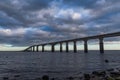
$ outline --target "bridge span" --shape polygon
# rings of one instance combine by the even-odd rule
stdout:
[[[39,46],[43,47],[42,48],[42,50],[40,51],[45,52],[45,48],[43,48],[47,45],[51,45],[51,51],[54,52],[55,50],[55,46],[56,44],[60,44],[60,52],[63,52],[63,49],[62,44],[65,43],[66,43],[66,52],[69,52],[69,45],[68,47],[69,42],[73,42],[74,44],[73,43],[73,48],[74,52],[77,52],[77,46],[76,42],[79,41],[84,41],[84,52],[87,53],[88,53],[88,40],[97,39],[99,40],[99,47],[100,53],[104,53],[104,38],[113,37],[115,37],[120,36],[120,32],[116,32],[114,33],[110,33],[93,36],[90,36],[86,37],[73,39],[60,41],[54,42],[46,43],[35,45],[30,46],[26,49],[23,51],[30,51],[35,52],[39,52]]]

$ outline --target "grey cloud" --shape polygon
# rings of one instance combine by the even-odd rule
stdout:
[[[45,9],[48,5],[48,4],[47,0],[41,1],[43,0],[26,0],[18,1],[18,4],[20,5],[15,5],[10,2],[14,1],[16,0],[4,0],[6,1],[2,1],[0,4],[0,10],[7,14],[8,17],[11,17],[15,20],[20,22],[18,25],[20,24],[21,25],[26,26],[34,21],[30,20],[29,20],[28,16],[29,17],[31,12],[34,10],[34,11],[39,10],[41,10],[43,7]],[[6,25],[14,25],[14,24],[10,23],[12,24],[9,23],[6,23]],[[24,5],[22,5],[22,3],[27,3]],[[16,8],[20,6],[21,6],[21,8]],[[14,23],[14,21],[12,22]],[[4,23],[3,25],[5,25]],[[18,24],[15,24],[16,25]]]
[[[66,4],[74,6],[81,6],[86,8],[90,8],[94,7],[95,3],[97,0],[63,0],[63,3]]]
[[[29,4],[22,7],[25,7],[22,9],[29,11],[34,11],[39,10],[45,8],[47,8],[49,5],[50,0],[27,0],[25,1]]]
[[[13,3],[12,1],[14,0],[5,0],[0,3],[0,19],[1,17],[0,23],[0,27],[2,27],[5,29],[14,29],[13,33],[17,28],[22,28],[26,29],[31,28],[32,30],[33,31],[29,30],[23,34],[19,34],[8,36],[7,36],[4,34],[0,34],[0,43],[7,43],[11,44],[15,46],[24,46],[33,44],[31,42],[31,41],[38,40],[45,41],[45,42],[61,40],[74,38],[88,36],[104,33],[119,31],[120,31],[119,22],[120,24],[119,19],[120,15],[119,14],[120,8],[119,6],[120,2],[119,0],[113,1],[115,0],[104,0],[107,1],[103,4],[99,4],[98,6],[97,1],[100,1],[98,0],[62,0],[62,2],[60,3],[56,1],[55,3],[60,4],[62,5],[58,5],[50,4],[53,0],[28,0],[18,0],[18,3]],[[73,19],[71,14],[67,15],[63,14],[65,16],[61,17],[61,15],[58,17],[54,16],[56,15],[60,12],[59,11],[63,9],[63,10],[72,9],[74,13],[80,13],[79,9],[81,9],[82,8],[86,10],[88,9],[91,11],[89,15],[91,17],[83,17],[82,15],[80,19]],[[41,26],[49,26],[53,28],[54,28],[55,31],[52,32],[41,30],[40,29]],[[66,4],[67,8],[65,6]],[[69,12],[70,11],[66,12],[69,13]],[[9,39],[9,40],[6,39],[10,38]]]

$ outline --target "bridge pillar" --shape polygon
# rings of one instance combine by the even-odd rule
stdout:
[[[36,51],[39,52],[39,45],[36,46]]]
[[[31,53],[33,51],[33,47],[31,47]]]
[[[68,42],[66,42],[66,52],[69,52]]]
[[[35,50],[35,46],[31,47],[33,48],[33,53]]]
[[[76,41],[72,42],[74,43],[74,52],[76,53],[77,52]]]
[[[34,46],[34,52],[36,52],[36,46]]]
[[[103,38],[99,38],[99,41],[100,53],[104,53],[104,47]]]
[[[44,52],[44,46],[46,45],[42,45],[42,52]]]
[[[33,47],[31,47],[31,51],[33,51]]]
[[[32,51],[32,47],[31,47],[26,51]]]
[[[31,48],[31,53],[32,51],[32,46]]]
[[[87,53],[88,53],[88,47],[87,40],[84,40],[84,52]]]
[[[56,45],[52,44],[51,47],[53,49],[51,49],[53,53],[55,51],[55,47],[54,46]]]
[[[60,43],[60,52],[62,52],[62,43]]]
[[[34,47],[36,53],[37,49],[37,46],[36,45]]]

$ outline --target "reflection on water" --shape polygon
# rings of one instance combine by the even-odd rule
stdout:
[[[87,54],[82,52],[75,53],[69,52],[71,53],[62,53],[58,52],[54,53],[48,52],[40,53],[42,52],[0,52],[0,77],[2,77],[4,75],[8,75],[19,74],[25,77],[26,77],[33,76],[31,77],[42,76],[43,74],[47,74],[51,76],[67,76],[74,75],[82,73],[87,73],[96,70],[102,70],[110,68],[119,67],[120,67],[120,60],[119,55],[120,57],[120,51],[107,51],[103,54],[101,54],[97,51],[91,51]],[[109,63],[105,63],[106,58],[108,61],[109,59]]]

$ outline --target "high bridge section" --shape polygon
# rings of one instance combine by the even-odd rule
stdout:
[[[115,37],[120,36],[120,32],[115,32],[115,33],[101,34],[102,35],[91,36],[80,38],[73,39],[60,41],[47,43],[35,45],[33,45],[24,50],[24,51],[28,51],[39,52],[40,50],[39,51],[39,47],[40,45],[42,47],[41,51],[44,52],[45,52],[45,48],[43,48],[47,45],[51,45],[51,52],[55,52],[55,45],[60,44],[60,52],[63,52],[63,46],[62,48],[63,43],[66,43],[66,52],[69,52],[69,45],[68,47],[69,42],[73,42],[74,44],[73,43],[73,48],[74,52],[77,52],[77,46],[76,42],[79,41],[84,41],[84,52],[87,53],[88,53],[88,40],[97,39],[99,40],[99,47],[100,53],[104,53],[104,38],[113,37]]]

